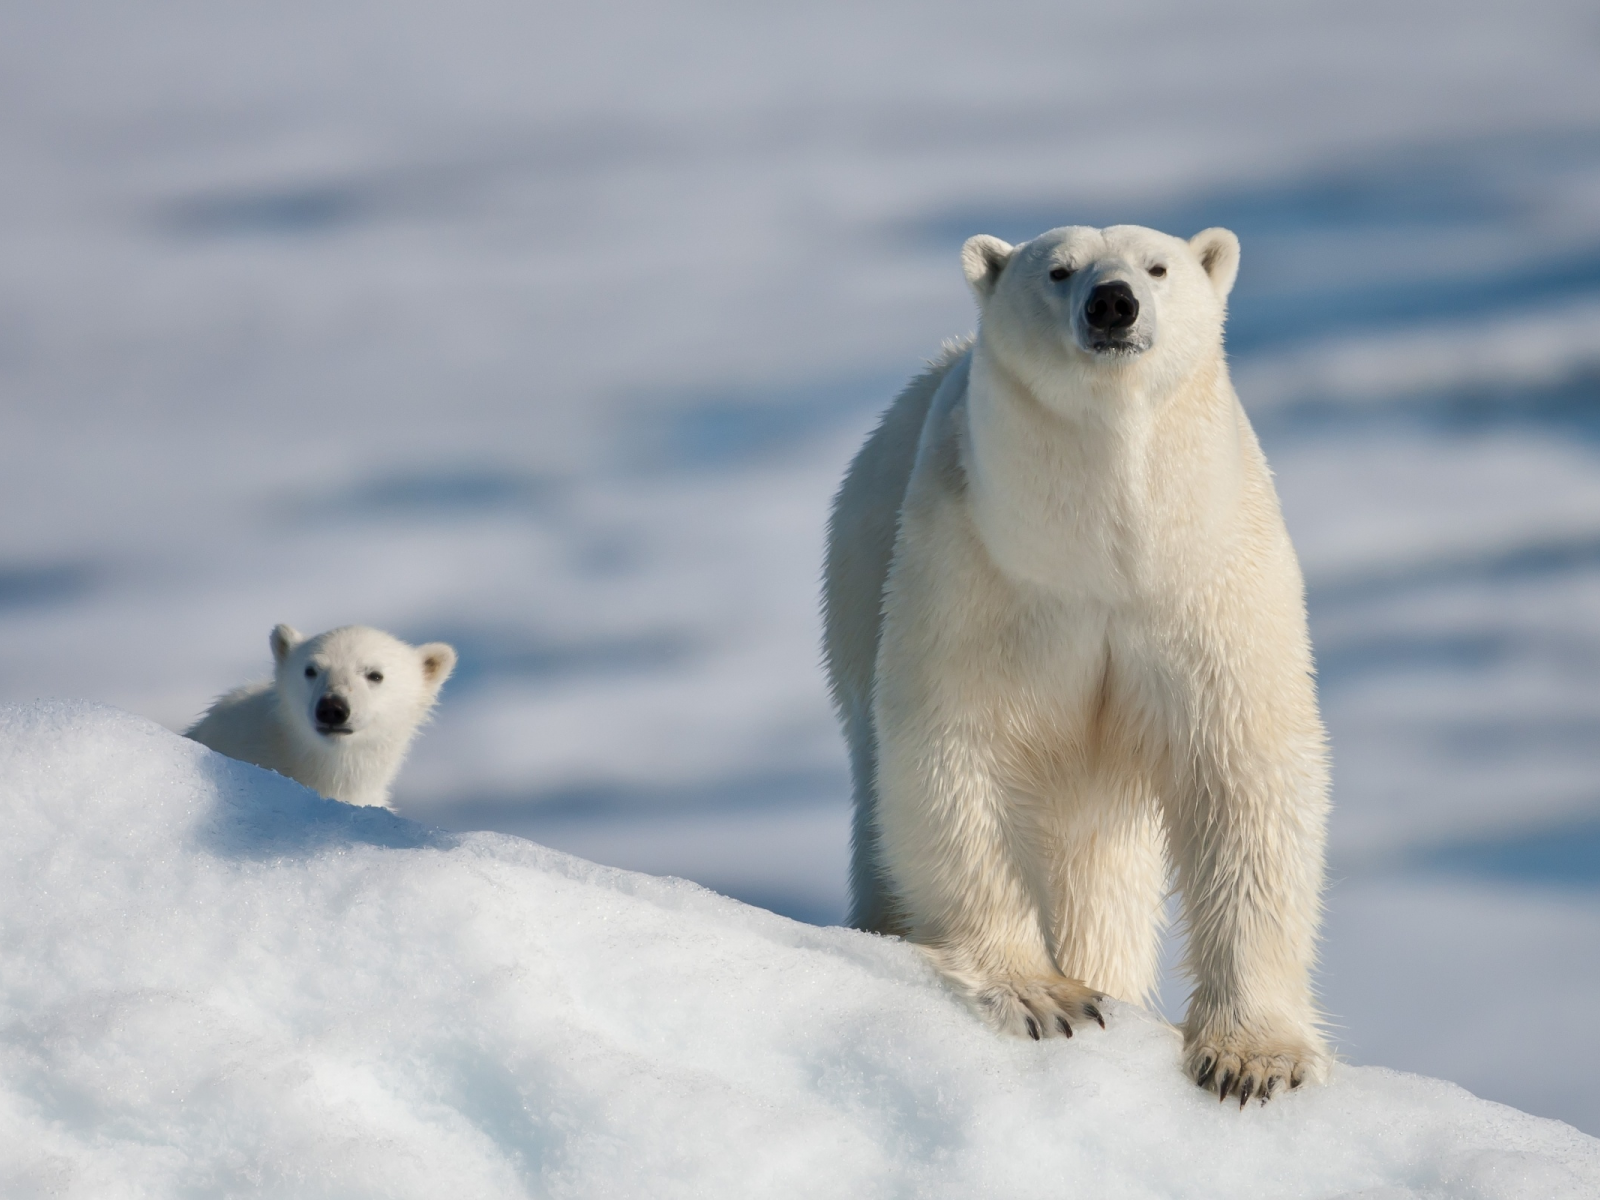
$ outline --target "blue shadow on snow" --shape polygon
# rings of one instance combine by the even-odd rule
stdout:
[[[1600,889],[1600,815],[1593,815],[1507,836],[1451,842],[1417,852],[1411,862],[1418,868],[1488,880],[1564,888]]]
[[[28,608],[49,605],[59,605],[81,598],[93,590],[97,583],[98,571],[84,562],[38,565],[0,565],[0,610]]]
[[[201,195],[173,203],[165,210],[161,223],[174,233],[185,237],[306,236],[330,233],[368,217],[374,200],[361,187],[328,183],[311,184]]]
[[[458,652],[458,664],[445,686],[446,694],[456,694],[506,680],[545,682],[574,676],[601,677],[635,674],[670,668],[683,662],[695,649],[691,638],[668,629],[620,637],[573,641],[542,640],[521,631],[480,628],[433,627],[400,633],[412,642],[446,641]]]
[[[697,470],[740,467],[774,460],[846,421],[885,409],[905,384],[912,371],[891,373],[887,371],[833,379],[809,380],[780,387],[738,389],[670,396],[656,402],[640,402],[634,465],[642,469]]]
[[[1265,447],[1298,438],[1324,438],[1331,435],[1368,437],[1413,431],[1462,437],[1477,437],[1519,430],[1533,430],[1600,447],[1600,373],[1586,369],[1549,384],[1470,388],[1412,394],[1384,399],[1381,403],[1351,403],[1335,397],[1309,399],[1280,406],[1251,418]]]
[[[308,524],[360,520],[416,520],[546,511],[561,491],[559,481],[508,468],[469,464],[460,466],[393,471],[323,495],[294,500],[290,507],[293,518]]]
[[[1600,539],[1589,535],[1532,542],[1480,554],[1447,557],[1310,584],[1307,601],[1314,618],[1319,609],[1337,605],[1377,601],[1420,590],[1477,583],[1501,583],[1600,568]]]

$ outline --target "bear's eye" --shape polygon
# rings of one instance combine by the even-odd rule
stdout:
[[[1156,265],[1149,268],[1148,272],[1152,277],[1161,278],[1167,274],[1167,268],[1163,265]]]
[[[1049,277],[1052,281],[1062,281],[1070,277],[1073,273],[1072,269],[1058,266],[1050,270]]]
[[[381,672],[374,670],[366,673],[366,679],[373,684],[377,684],[382,682],[384,677]]]
[[[315,678],[317,674],[316,667],[308,665],[305,669],[304,674],[306,678]]]

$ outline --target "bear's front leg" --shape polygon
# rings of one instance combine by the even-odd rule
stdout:
[[[995,739],[979,729],[946,726],[938,729],[898,726],[890,719],[883,728],[879,776],[878,824],[888,881],[908,936],[974,1010],[998,1031],[1034,1038],[1070,1037],[1088,1021],[1104,1027],[1103,995],[1086,983],[1063,975],[1049,950],[1045,882],[1049,874],[1036,859],[1041,849],[1030,829],[1025,799],[1011,797],[997,781],[990,756]]]
[[[1265,698],[1232,687],[1206,707],[1186,743],[1190,752],[1166,806],[1167,826],[1189,937],[1187,969],[1196,984],[1184,1025],[1186,1069],[1195,1082],[1224,1099],[1237,1095],[1241,1105],[1324,1077],[1331,1057],[1319,1028],[1310,980],[1320,916],[1327,783],[1324,744],[1308,673],[1282,673],[1276,694]]]

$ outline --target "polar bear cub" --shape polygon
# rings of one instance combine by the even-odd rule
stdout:
[[[961,260],[981,315],[975,339],[951,348],[897,398],[850,467],[832,513],[825,577],[826,664],[851,753],[855,800],[852,923],[919,943],[952,984],[999,1029],[1046,1038],[1100,1017],[1102,994],[1140,1001],[1152,991],[1169,862],[1182,902],[1193,990],[1184,1027],[1186,1071],[1203,1087],[1247,1101],[1322,1075],[1328,1058],[1309,984],[1320,912],[1328,776],[1298,567],[1263,454],[1229,380],[1221,334],[1240,249],[1232,232],[1211,228],[1186,241],[1144,227],[1059,227],[1017,247],[984,235],[967,241]]]
[[[390,788],[417,729],[427,718],[456,662],[455,649],[442,642],[413,647],[375,628],[353,626],[337,628],[308,639],[286,624],[275,626],[268,641],[276,664],[273,680],[247,685],[223,695],[185,735],[224,755],[274,770],[332,799],[363,806],[389,806]]]

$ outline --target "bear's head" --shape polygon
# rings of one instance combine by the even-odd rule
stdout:
[[[426,717],[456,662],[456,653],[449,645],[435,642],[415,648],[377,629],[359,626],[340,627],[308,639],[289,625],[279,624],[270,635],[279,705],[296,737],[324,745],[405,742]]]
[[[1227,299],[1239,265],[1239,239],[1227,229],[1209,228],[1187,241],[1145,227],[1124,225],[1104,228],[1073,226],[1057,228],[1015,247],[985,234],[968,239],[962,250],[963,270],[980,307],[980,340],[985,349],[1044,400],[1087,383],[1136,384],[1157,393],[1180,384],[1220,350]]]

